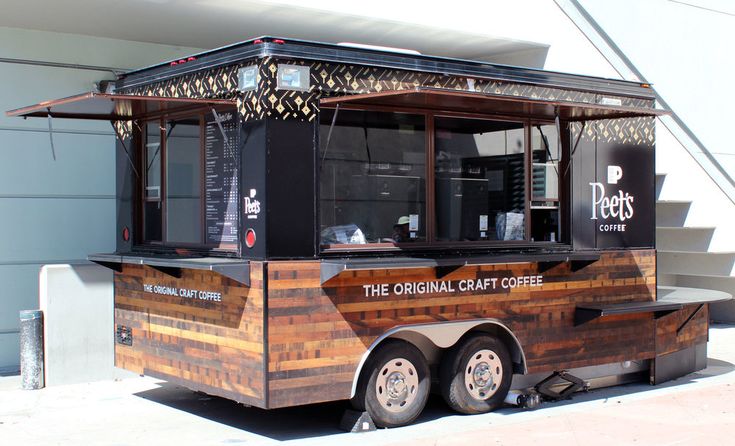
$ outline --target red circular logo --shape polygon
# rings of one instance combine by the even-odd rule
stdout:
[[[246,246],[251,249],[254,245],[256,241],[256,236],[255,231],[251,228],[246,231],[245,240]]]
[[[122,233],[122,237],[125,242],[129,241],[130,237],[130,232],[128,228],[126,227],[124,227]]]

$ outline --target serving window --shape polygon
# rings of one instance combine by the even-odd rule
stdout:
[[[416,248],[451,245],[503,245],[545,242],[559,243],[565,239],[560,220],[561,196],[560,165],[562,153],[556,127],[553,123],[538,123],[528,120],[498,119],[475,115],[428,113],[325,108],[321,110],[320,135],[319,209],[321,244],[323,249],[357,249]]]
[[[239,154],[236,149],[239,129],[235,113],[219,112],[215,115],[211,110],[175,115],[163,115],[158,118],[137,123],[141,171],[139,189],[140,204],[137,208],[137,220],[143,236],[136,240],[137,246],[153,248],[175,248],[180,247],[205,251],[238,251],[238,220]]]
[[[426,242],[426,138],[425,119],[423,115],[369,111],[340,111],[335,119],[333,110],[323,110],[321,118],[321,133],[320,210],[322,243],[332,245],[400,244]]]

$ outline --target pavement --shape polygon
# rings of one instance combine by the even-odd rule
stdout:
[[[656,387],[643,383],[625,385],[576,394],[570,401],[543,404],[533,412],[509,407],[489,414],[462,416],[451,412],[439,397],[432,396],[422,416],[411,426],[356,434],[344,433],[337,428],[346,403],[341,402],[267,411],[243,406],[225,399],[209,396],[151,378],[134,377],[125,379],[54,387],[33,391],[21,390],[19,376],[0,377],[0,446],[65,445],[256,445],[289,444],[328,446],[333,445],[501,445],[726,445],[735,444],[735,325],[711,325],[708,349],[708,368]]]

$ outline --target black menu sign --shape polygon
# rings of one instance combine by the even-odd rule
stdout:
[[[238,171],[240,163],[239,144],[239,122],[237,114],[233,112],[220,112],[219,117],[219,125],[213,113],[206,116],[205,139],[205,200],[206,244],[229,249],[238,244]]]

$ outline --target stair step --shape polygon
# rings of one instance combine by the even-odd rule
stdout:
[[[715,230],[715,227],[670,227],[660,226],[656,228],[656,245],[657,249],[665,251],[679,251],[706,252],[708,249]]]
[[[657,286],[676,286],[677,278],[676,274],[672,274],[663,272],[657,267]]]
[[[660,195],[666,175],[668,174],[664,173],[656,173],[655,176],[655,195],[657,199]]]
[[[677,286],[696,288],[702,288],[723,291],[735,296],[735,277],[731,276],[707,275],[677,275]],[[735,323],[735,299],[729,301],[710,304],[710,319],[718,322]]]
[[[659,272],[665,274],[711,275],[724,276],[731,276],[735,271],[735,252],[704,252],[674,251],[658,250],[657,255],[657,267]]]
[[[684,225],[692,203],[691,201],[660,200],[656,202],[656,225],[664,227],[675,227]]]

